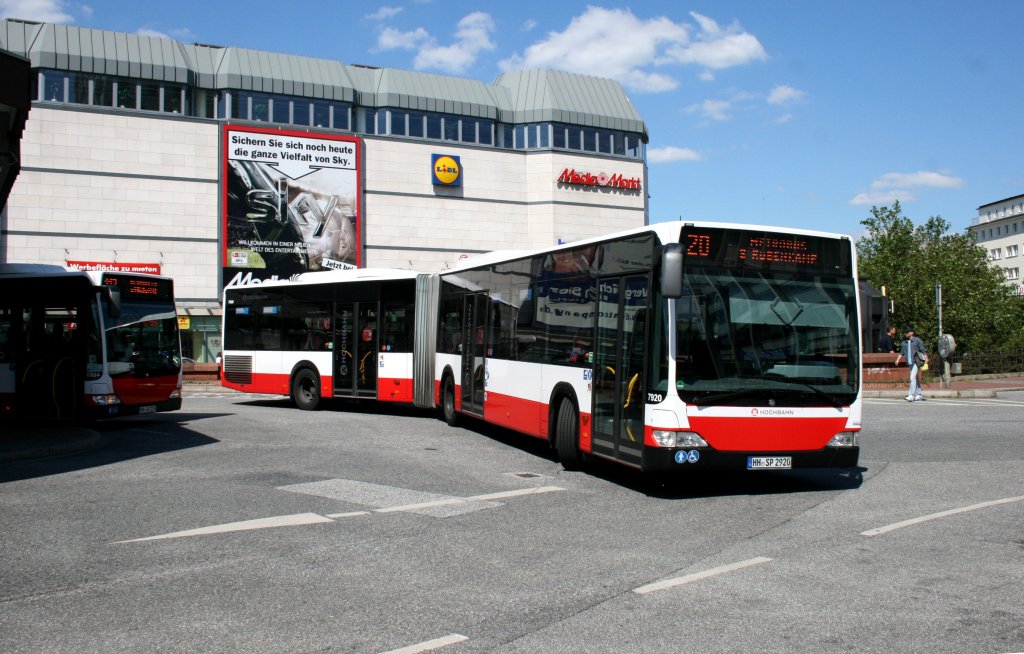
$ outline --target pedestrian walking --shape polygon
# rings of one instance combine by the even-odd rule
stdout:
[[[916,336],[913,327],[904,327],[906,338],[900,349],[900,353],[897,357],[895,365],[900,365],[901,361],[905,360],[910,368],[909,381],[909,390],[905,400],[911,402],[924,400],[919,378],[919,374],[922,367],[927,365],[927,354],[922,340]]]

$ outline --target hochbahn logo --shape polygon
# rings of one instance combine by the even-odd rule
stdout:
[[[604,187],[630,191],[642,189],[641,178],[628,178],[619,173],[610,175],[603,172],[596,174],[588,172],[577,171],[566,167],[557,179],[558,183],[582,186]]]

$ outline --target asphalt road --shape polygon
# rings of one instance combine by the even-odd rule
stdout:
[[[0,639],[4,652],[585,652],[1024,652],[1024,392],[998,399],[936,400],[911,405],[899,400],[867,400],[860,470],[746,473],[655,480],[611,465],[567,473],[541,443],[475,423],[455,429],[422,412],[346,404],[311,413],[297,411],[285,400],[217,393],[188,397],[181,412],[102,424],[103,445],[89,454],[0,466]]]

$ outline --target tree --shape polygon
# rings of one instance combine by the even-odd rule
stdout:
[[[871,207],[871,217],[861,221],[868,233],[858,241],[859,273],[878,288],[884,286],[894,305],[894,316],[889,320],[899,328],[910,324],[933,350],[937,337],[938,321],[935,293],[936,284],[941,282],[943,295],[943,331],[954,335],[961,351],[1024,347],[1024,302],[1006,285],[1001,271],[989,265],[985,249],[977,245],[973,234],[968,229],[962,234],[949,234],[950,224],[939,216],[930,217],[924,224],[916,227],[903,213],[897,200],[892,207]]]

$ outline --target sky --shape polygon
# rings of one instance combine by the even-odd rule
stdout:
[[[1024,19],[1024,0],[856,0],[788,0],[784,2],[712,0],[584,3],[525,0],[491,3],[433,0],[243,2],[179,0],[152,3],[135,0],[0,0],[0,15],[216,44],[463,77],[490,83],[504,70],[552,68],[619,80],[648,128],[650,221],[711,220],[820,229],[862,237],[872,208],[899,204],[915,225],[940,215],[959,233],[976,220],[979,206],[1024,193],[1024,56],[1018,44]]]

